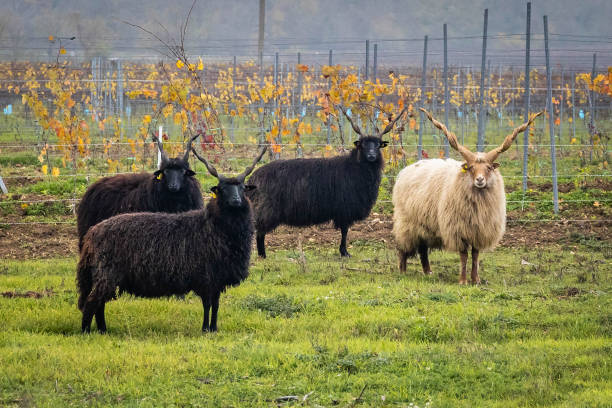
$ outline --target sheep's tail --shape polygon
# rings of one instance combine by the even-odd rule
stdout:
[[[89,261],[90,257],[87,250],[88,247],[86,242],[85,244],[85,250],[81,251],[81,257],[78,264],[77,269],[77,274],[76,278],[78,290],[79,294],[78,305],[79,310],[83,310],[85,304],[93,286],[92,268]]]

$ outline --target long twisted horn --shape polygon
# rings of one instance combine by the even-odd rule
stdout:
[[[474,161],[476,157],[474,153],[464,146],[458,143],[456,135],[452,132],[448,130],[446,126],[434,118],[428,111],[423,108],[420,108],[421,111],[425,113],[428,118],[433,124],[436,127],[441,130],[445,135],[449,142],[450,146],[460,153],[466,161]]]
[[[197,134],[191,138],[189,140],[186,145],[186,149],[183,157],[183,161],[186,162],[188,160],[189,154],[192,148],[192,142],[200,136],[199,132],[198,134]]]
[[[486,157],[488,161],[493,161],[503,152],[510,148],[517,135],[527,129],[537,117],[541,115],[545,111],[540,111],[531,117],[529,120],[513,130],[513,132],[506,137],[501,145],[494,149],[486,153]]]
[[[358,135],[363,136],[361,129],[355,124],[345,110],[341,105],[337,105],[338,107],[343,113],[349,121],[353,129]]]
[[[199,155],[195,149],[191,151],[193,152],[193,154],[203,163],[204,163],[210,174],[220,180],[220,176],[219,176],[217,171],[214,166],[209,163],[206,159]]]
[[[156,142],[161,155],[162,162],[168,161],[169,160],[166,152],[165,151],[161,142],[155,134],[153,134],[152,138],[154,142]]]
[[[406,111],[407,111],[408,107],[406,106],[395,119],[394,119],[385,127],[383,131],[378,133],[377,137],[380,138],[387,133],[393,129],[393,127],[397,121],[401,118]]]
[[[258,156],[256,157],[251,166],[247,167],[247,169],[242,173],[236,177],[238,181],[243,182],[244,182],[245,178],[252,172],[256,165],[261,159],[266,151],[268,146],[264,144],[264,146],[261,150]]]

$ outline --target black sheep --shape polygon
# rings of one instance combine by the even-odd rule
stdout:
[[[355,147],[346,155],[330,158],[296,159],[274,161],[255,170],[248,183],[258,188],[247,194],[251,200],[255,214],[255,226],[257,233],[257,248],[259,256],[265,258],[265,235],[281,224],[302,227],[333,221],[335,228],[339,228],[342,234],[340,248],[340,256],[350,256],[346,247],[346,240],[349,227],[357,221],[365,219],[369,214],[377,198],[384,164],[380,149],[386,146],[387,142],[381,140],[382,136],[391,130],[404,111],[388,124],[386,128],[375,136],[364,136],[359,128],[343,110],[356,133],[360,135],[360,139],[354,142]]]
[[[169,159],[159,140],[154,135],[154,140],[157,141],[162,157],[159,170],[153,173],[125,174],[102,178],[91,185],[84,194],[77,209],[77,229],[79,241],[79,251],[82,246],[83,238],[90,227],[104,220],[118,214],[136,212],[161,212],[174,213],[203,208],[203,201],[198,181],[193,177],[195,173],[189,167],[188,158],[192,143],[196,136],[189,140],[183,157]]]
[[[192,290],[201,297],[204,308],[203,331],[216,331],[220,294],[229,286],[236,286],[247,277],[252,244],[253,226],[251,205],[246,197],[244,180],[264,154],[265,147],[253,164],[237,177],[220,177],[214,168],[196,153],[219,183],[211,190],[217,195],[202,209],[175,214],[153,213],[133,213],[114,216],[92,227],[85,236],[77,269],[77,283],[79,294],[78,306],[82,313],[82,332],[89,332],[94,314],[99,332],[106,332],[104,312],[105,303],[115,298],[117,293],[127,292],[140,297],[156,297],[185,294]],[[209,313],[212,306],[212,315],[209,323]]]

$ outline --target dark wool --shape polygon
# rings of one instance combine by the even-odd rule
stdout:
[[[247,184],[257,187],[248,193],[255,215],[255,227],[257,231],[259,255],[264,256],[263,241],[265,234],[275,229],[278,225],[307,226],[333,221],[335,227],[345,231],[357,221],[365,219],[369,214],[377,198],[384,164],[380,150],[376,149],[377,159],[372,162],[366,160],[360,147],[355,147],[347,155],[331,158],[299,159],[274,161],[259,168],[251,176]],[[362,145],[371,140],[377,143],[381,139],[370,137],[365,137],[360,139]],[[343,242],[346,236],[343,231]],[[341,245],[341,253],[345,256]]]
[[[170,192],[164,179],[158,180],[154,174],[146,173],[139,174],[126,174],[103,178],[97,181],[88,188],[77,209],[77,229],[79,240],[79,251],[82,247],[83,239],[89,228],[106,219],[118,214],[134,212],[160,212],[175,213],[204,208],[199,182],[191,176],[185,176],[179,191],[175,192]],[[190,168],[180,159],[176,158],[164,163],[164,168]]]
[[[143,297],[155,297],[185,294],[192,290],[203,300],[205,315],[203,330],[208,330],[208,309],[213,306],[213,320],[209,328],[216,331],[216,310],[220,294],[229,286],[237,285],[247,277],[253,236],[252,213],[249,202],[245,199],[240,208],[230,208],[222,204],[215,198],[210,201],[204,209],[177,214],[143,213],[125,214],[112,217],[92,227],[85,236],[77,269],[77,284],[79,292],[78,306],[83,312],[83,331],[88,331],[94,314],[100,331],[106,331],[104,319],[104,303],[116,297],[117,292],[126,292]]]

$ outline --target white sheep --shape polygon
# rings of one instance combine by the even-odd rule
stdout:
[[[406,272],[406,259],[419,253],[423,270],[426,275],[431,273],[427,252],[431,249],[445,249],[459,252],[461,260],[460,284],[466,284],[466,267],[468,255],[468,249],[472,249],[472,260],[471,279],[473,284],[479,283],[478,266],[479,251],[492,249],[498,244],[504,234],[506,221],[506,205],[503,178],[498,170],[499,164],[494,162],[498,155],[508,149],[518,134],[524,131],[542,111],[532,117],[529,121],[518,127],[506,137],[502,145],[486,153],[482,152],[475,153],[458,143],[456,136],[424,109],[420,109],[426,114],[433,124],[444,132],[451,146],[461,154],[465,161],[461,162],[451,159],[439,159],[421,160],[403,169],[398,175],[393,190],[394,217],[393,233],[399,251],[400,271]]]

